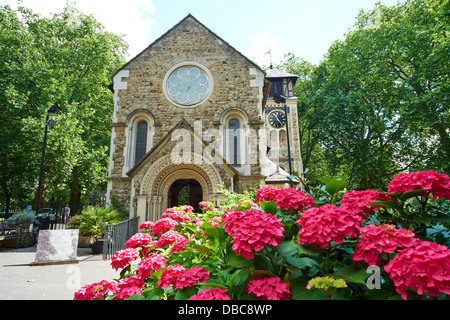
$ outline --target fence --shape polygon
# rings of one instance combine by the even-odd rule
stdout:
[[[116,224],[110,225],[106,225],[104,231],[103,256],[103,260],[107,260],[111,258],[117,251],[124,249],[126,243],[134,234],[138,232],[139,221],[139,217],[136,217]]]

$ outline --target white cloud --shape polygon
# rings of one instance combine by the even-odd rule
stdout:
[[[269,66],[272,58],[272,62],[275,64],[279,62],[283,59],[283,53],[278,44],[278,38],[274,36],[270,36],[267,32],[261,32],[254,35],[254,42],[253,47],[249,48],[244,48],[239,49],[243,54],[253,61],[261,66]],[[267,54],[270,48],[271,55]]]
[[[72,0],[76,8],[86,14],[92,14],[99,22],[103,24],[108,31],[123,35],[130,46],[129,51],[129,58],[133,57],[148,46],[150,37],[151,27],[154,21],[150,16],[155,13],[155,8],[151,0]],[[21,5],[30,9],[44,16],[49,16],[54,13],[62,12],[67,0],[47,0],[43,1],[29,0],[23,0],[21,4],[16,0],[6,0],[5,4],[9,4],[13,9]]]

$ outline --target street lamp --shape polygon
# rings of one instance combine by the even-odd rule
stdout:
[[[277,104],[284,103],[284,110],[286,117],[286,136],[287,140],[288,156],[289,169],[289,173],[291,177],[289,178],[291,187],[293,187],[292,172],[291,158],[290,141],[289,131],[288,116],[287,108],[286,97],[277,93],[276,93],[273,98],[274,100]]]
[[[45,129],[44,139],[42,153],[40,169],[40,173],[38,187],[37,191],[36,210],[36,216],[39,208],[40,193],[42,182],[43,168],[44,164],[45,152],[47,136],[48,126],[52,126],[57,122],[53,119],[49,121],[49,117],[51,113],[55,114],[59,113],[60,109],[60,107],[56,104],[54,104],[48,109],[46,118]]]

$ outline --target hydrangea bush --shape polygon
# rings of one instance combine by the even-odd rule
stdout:
[[[315,188],[306,183],[306,192],[293,188],[282,189],[272,186],[265,186],[242,195],[232,194],[226,191],[222,205],[216,209],[212,203],[200,202],[201,213],[195,213],[191,206],[171,208],[162,213],[161,219],[154,222],[147,221],[140,224],[141,231],[128,240],[124,250],[118,251],[111,260],[111,267],[120,271],[120,279],[88,284],[75,293],[75,299],[210,300],[362,299],[448,299],[450,292],[450,233],[448,213],[450,196],[449,176],[431,171],[397,175],[387,186],[388,193],[376,190],[353,191],[347,192],[345,180],[333,178],[320,180],[325,184]],[[379,287],[371,287],[369,277],[378,276]],[[380,273],[373,275],[370,271],[377,267]]]

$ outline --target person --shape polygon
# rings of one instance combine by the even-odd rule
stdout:
[[[67,203],[64,209],[64,222],[68,223],[67,222],[69,221],[70,213],[70,208],[68,204]]]

